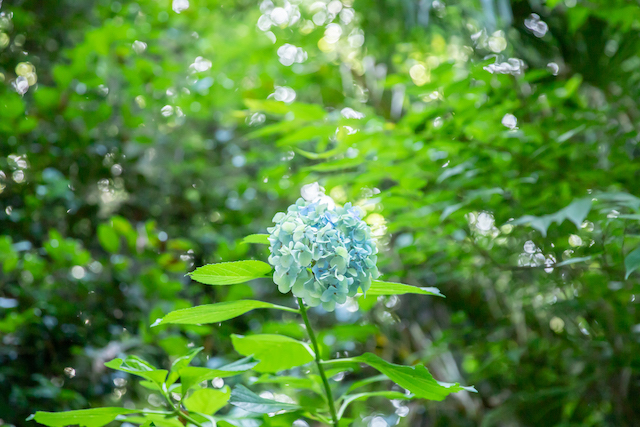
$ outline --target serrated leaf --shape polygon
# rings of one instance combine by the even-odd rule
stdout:
[[[436,381],[424,365],[410,366],[397,365],[387,362],[383,359],[371,353],[366,353],[351,360],[367,364],[383,374],[400,386],[408,390],[417,397],[432,400],[441,401],[450,394],[464,390],[476,392],[475,388],[471,387],[464,387],[457,383],[451,384]]]
[[[125,360],[118,358],[105,363],[106,367],[139,376],[153,382],[154,383],[159,386],[163,383],[167,376],[168,372],[167,370],[161,370],[157,369],[147,362],[142,359],[135,356],[128,356]]]
[[[281,335],[265,334],[246,336],[232,335],[232,342],[235,350],[239,353],[246,356],[252,355],[261,362],[253,368],[255,371],[273,373],[303,365],[314,360],[314,354],[307,344],[301,342],[289,337]]]
[[[224,378],[234,376],[250,370],[257,365],[258,361],[251,357],[247,357],[216,369],[201,367],[192,367],[188,366],[183,368],[179,371],[182,388],[182,394],[185,395],[190,388],[204,381],[207,381],[216,378]]]
[[[155,322],[152,326],[156,326],[162,324],[182,324],[195,325],[222,322],[237,317],[255,309],[262,308],[266,308],[277,309],[286,311],[297,312],[297,310],[261,301],[253,300],[238,300],[198,306],[174,311],[169,313],[161,319]]]
[[[345,395],[343,398],[343,402],[338,412],[338,418],[341,418],[349,404],[355,401],[361,400],[365,400],[371,397],[384,397],[390,399],[395,399],[410,400],[414,396],[403,393],[396,391],[378,391],[376,392],[366,392],[350,395]]]
[[[267,234],[253,234],[245,237],[242,241],[242,243],[247,244],[260,244],[269,245],[270,243],[268,239],[269,235]]]
[[[592,206],[591,198],[575,199],[572,203],[559,211],[551,214],[540,216],[527,215],[507,223],[514,225],[528,224],[539,231],[543,237],[546,237],[549,226],[553,223],[561,224],[563,222],[568,219],[575,224],[577,228],[579,228],[590,211]]]
[[[439,290],[438,288],[432,287],[419,287],[398,283],[374,280],[366,293],[367,296],[399,295],[410,294],[432,295],[434,296],[445,297]]]
[[[624,262],[626,271],[625,280],[629,277],[631,273],[632,273],[640,267],[640,246],[629,253],[626,257]]]
[[[244,260],[246,261],[227,262],[207,265],[200,267],[188,274],[192,279],[201,283],[211,285],[229,285],[233,284],[244,283],[250,280],[266,277],[271,272],[272,268],[269,264],[260,261],[252,260]]]
[[[209,415],[213,414],[226,405],[230,397],[231,391],[226,385],[222,390],[216,390],[208,388],[194,391],[188,398],[184,400],[184,404],[187,410],[204,414]]]
[[[249,412],[260,413],[264,414],[281,411],[294,411],[300,409],[300,406],[295,404],[280,402],[274,400],[262,398],[245,387],[238,384],[232,392],[229,403],[242,409]]]
[[[61,427],[75,425],[82,427],[101,427],[115,420],[118,415],[132,414],[142,412],[139,410],[111,407],[99,408],[60,412],[46,412],[38,411],[31,418],[38,423],[53,427]]]

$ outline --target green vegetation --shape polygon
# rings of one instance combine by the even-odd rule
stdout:
[[[75,410],[76,424],[96,426],[123,416],[132,424],[183,425],[164,419],[168,412],[187,422],[191,412],[215,413],[220,425],[305,426],[323,425],[325,414],[306,416],[298,407],[327,407],[325,385],[314,361],[319,356],[336,401],[335,413],[355,426],[635,426],[640,418],[640,314],[637,308],[640,285],[640,148],[640,5],[628,0],[513,0],[286,2],[182,0],[111,0],[42,2],[25,0],[0,5],[0,420],[8,425],[67,425],[54,414],[25,421],[29,414]],[[292,295],[279,293],[265,265],[269,252],[265,235],[274,215],[297,200],[303,185],[319,182],[336,203],[359,205],[379,244],[378,267],[386,284],[373,283],[366,295],[350,299],[330,313],[315,307],[307,312],[316,337],[314,349]],[[463,390],[443,400],[403,380],[430,375],[440,381],[474,385],[478,394]],[[293,358],[268,360],[268,346],[256,337],[273,337]],[[241,405],[262,409],[254,424],[238,424]],[[193,307],[225,307],[225,311],[201,313],[208,321],[193,320]],[[201,265],[253,260],[236,271]],[[423,399],[404,400],[404,389]]]

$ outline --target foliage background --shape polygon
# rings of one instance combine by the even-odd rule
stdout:
[[[518,0],[275,2],[189,0],[189,8],[176,14],[169,1],[17,1],[3,3],[0,10],[0,217],[0,420],[18,426],[35,410],[76,409],[96,405],[154,404],[153,397],[120,374],[105,370],[102,362],[132,352],[163,366],[193,345],[204,345],[212,361],[234,354],[227,337],[233,331],[275,332],[268,313],[255,313],[217,327],[194,327],[185,332],[169,327],[147,328],[167,311],[200,303],[237,299],[257,295],[278,303],[285,299],[267,282],[224,289],[190,286],[184,273],[203,263],[252,257],[266,259],[265,250],[239,243],[243,235],[264,232],[274,214],[296,199],[302,184],[319,181],[338,202],[353,201],[365,207],[388,261],[381,267],[386,279],[440,288],[447,300],[390,298],[362,303],[363,315],[349,305],[328,316],[317,310],[326,328],[337,320],[341,325],[322,334],[327,353],[349,354],[369,350],[398,363],[426,363],[438,379],[476,385],[479,395],[461,394],[442,403],[418,402],[401,408],[375,401],[354,406],[359,425],[431,426],[640,425],[640,320],[636,299],[640,286],[629,254],[639,243],[639,151],[640,6],[636,1]],[[24,70],[15,67],[26,61],[33,65],[37,80],[21,98],[12,84]],[[287,22],[267,28],[266,17],[288,4]],[[501,73],[486,70],[515,58]],[[281,47],[287,43],[304,50],[295,54]],[[300,333],[299,325],[291,323],[287,333]]]

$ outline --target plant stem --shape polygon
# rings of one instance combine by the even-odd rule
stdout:
[[[165,398],[172,409],[173,407],[173,413],[177,415],[178,417],[183,419],[199,427],[202,427],[202,424],[190,417],[188,413],[177,406],[173,403],[171,399],[167,393],[163,391],[162,394]]]
[[[298,297],[298,303],[300,307],[300,313],[303,318],[306,327],[307,333],[311,341],[315,355],[315,361],[321,378],[323,382],[330,412],[333,422],[334,427],[338,427],[338,419],[333,398],[331,389],[322,364],[324,362],[321,358],[319,348],[316,337],[308,318],[306,308],[302,299]]]

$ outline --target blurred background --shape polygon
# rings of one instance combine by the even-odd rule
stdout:
[[[280,326],[271,321],[272,313],[256,312],[220,325],[182,328],[148,326],[168,311],[197,304],[253,297],[291,304],[269,281],[215,288],[192,283],[184,274],[203,263],[267,257],[266,248],[239,243],[247,234],[264,233],[274,215],[299,198],[301,185],[318,181],[337,202],[360,204],[379,239],[384,280],[438,287],[448,298],[382,298],[351,301],[329,314],[316,309],[312,315],[325,327],[338,321],[339,327],[319,334],[328,354],[341,356],[371,351],[399,364],[425,363],[439,380],[475,385],[479,394],[457,394],[442,402],[391,403],[376,400],[355,404],[356,426],[640,426],[640,276],[634,271],[640,263],[640,174],[640,3],[635,0],[120,0],[4,0],[0,12],[0,425],[35,425],[24,418],[36,410],[78,409],[93,406],[160,405],[152,394],[123,373],[106,370],[103,362],[132,353],[161,366],[199,344],[212,359],[236,359],[228,337],[234,331],[303,333],[297,323]]]

